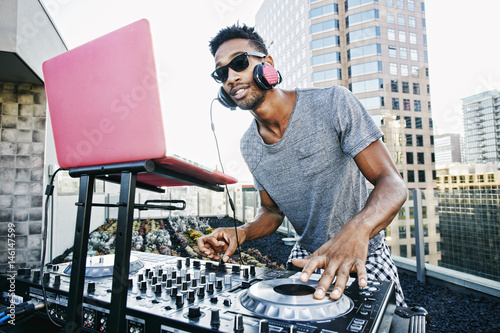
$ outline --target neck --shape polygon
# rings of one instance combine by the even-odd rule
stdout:
[[[278,142],[283,136],[288,125],[289,120],[295,104],[296,95],[296,91],[288,91],[275,88],[266,93],[266,97],[262,104],[257,109],[250,111],[256,120],[258,125],[259,133],[266,144],[272,144]]]

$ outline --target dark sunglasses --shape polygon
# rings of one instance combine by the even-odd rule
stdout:
[[[249,61],[248,56],[252,56],[262,58],[266,56],[265,54],[257,52],[245,52],[240,54],[232,59],[227,65],[217,68],[211,75],[214,80],[219,83],[225,82],[228,78],[228,72],[229,68],[237,72],[240,72],[246,69],[249,65]]]

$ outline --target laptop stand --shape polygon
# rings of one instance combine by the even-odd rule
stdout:
[[[91,212],[92,207],[101,205],[92,203],[94,183],[96,178],[101,179],[120,182],[120,192],[118,205],[118,212],[114,261],[111,296],[110,312],[108,323],[108,332],[126,332],[126,310],[129,270],[134,209],[155,208],[162,208],[156,205],[139,205],[134,203],[136,188],[142,188],[161,193],[165,191],[159,187],[155,187],[150,184],[142,184],[136,180],[139,173],[151,173],[179,181],[188,185],[194,185],[220,192],[225,189],[217,184],[208,183],[195,177],[168,170],[152,160],[146,160],[135,162],[97,166],[73,168],[69,170],[70,177],[80,177],[79,197],[77,204],[77,218],[75,232],[67,317],[65,332],[81,332],[83,293],[85,281],[85,272]],[[166,209],[175,209],[170,206]]]

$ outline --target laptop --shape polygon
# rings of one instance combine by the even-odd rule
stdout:
[[[236,184],[236,179],[221,172],[205,167],[176,155],[168,156],[164,131],[150,25],[147,20],[142,19],[48,60],[43,63],[43,72],[58,164],[65,169],[151,160],[165,168],[214,184]],[[138,182],[156,186],[164,186],[187,185],[180,181],[146,173],[138,175]]]

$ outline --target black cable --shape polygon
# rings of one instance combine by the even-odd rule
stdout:
[[[242,257],[241,253],[241,249],[238,237],[237,224],[235,208],[234,204],[230,195],[229,192],[227,184],[225,184],[226,194],[227,197],[231,208],[233,212],[234,227],[235,231],[237,245],[237,249],[239,257],[240,264],[243,265]],[[214,137],[218,156],[219,162],[221,166],[222,172],[225,173],[222,161],[217,137],[216,135],[212,112],[213,108],[213,102],[217,100],[218,100],[218,98],[214,98],[211,103],[210,106],[210,115],[211,127]]]
[[[47,247],[47,239],[48,221],[48,217],[49,201],[51,196],[53,196],[54,187],[53,183],[56,175],[59,171],[63,170],[62,168],[58,168],[51,177],[49,183],[46,188],[45,195],[46,195],[44,217],[44,227],[42,235],[42,257],[40,273],[40,276],[43,280],[43,272],[45,264],[45,259]],[[45,284],[42,279],[43,302],[47,314],[49,319],[52,323],[58,327],[63,327],[56,323],[52,318],[49,312],[46,293]]]

